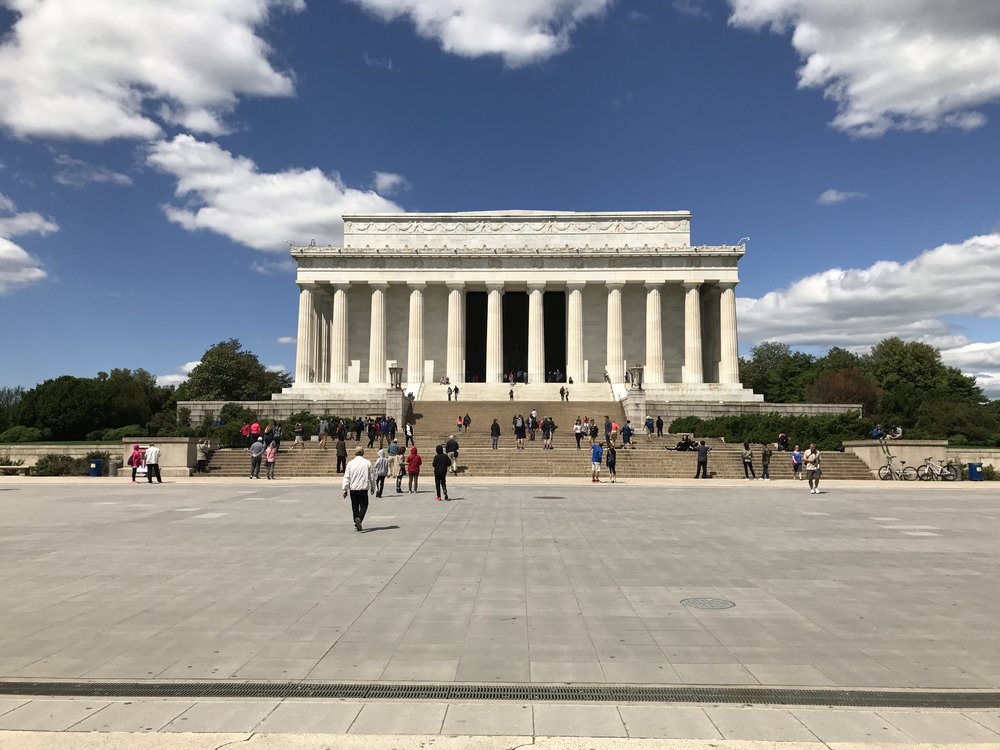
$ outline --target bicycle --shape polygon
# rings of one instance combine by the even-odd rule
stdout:
[[[880,480],[899,480],[912,481],[918,478],[918,470],[912,466],[906,466],[906,461],[899,461],[900,467],[895,465],[896,456],[888,455],[888,459],[887,464],[878,469],[878,475]]]
[[[917,468],[917,474],[920,480],[925,481],[939,480],[948,481],[954,481],[959,479],[960,475],[960,471],[958,467],[939,459],[935,465],[933,457],[927,457],[924,464]]]

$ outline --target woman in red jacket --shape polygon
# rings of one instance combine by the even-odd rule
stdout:
[[[420,468],[422,463],[422,459],[418,453],[416,446],[414,445],[406,459],[408,480],[409,492],[413,493],[417,491]]]

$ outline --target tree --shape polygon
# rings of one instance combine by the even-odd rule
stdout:
[[[841,369],[821,375],[806,388],[806,401],[815,403],[862,404],[863,415],[870,416],[876,412],[883,393],[874,379],[855,369]]]
[[[772,342],[763,342],[751,350],[752,359],[740,359],[740,375],[743,385],[763,395],[765,401],[773,403],[793,403],[802,402],[805,397],[805,387],[814,380],[817,373],[815,360],[812,356],[801,352],[793,352],[787,344]]]
[[[271,395],[292,384],[291,375],[285,371],[273,372],[266,369],[252,352],[243,350],[239,340],[231,339],[216,344],[206,351],[199,364],[191,372],[188,380],[178,387],[176,394],[177,400],[214,401],[243,401],[270,400]]]
[[[13,387],[0,387],[0,432],[4,431],[15,424],[14,419],[15,409],[21,401],[25,392],[22,386],[17,386]]]

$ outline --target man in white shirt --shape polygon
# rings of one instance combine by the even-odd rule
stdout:
[[[145,458],[147,470],[147,475],[148,483],[152,483],[154,474],[158,483],[162,483],[159,465],[160,449],[154,444],[150,444],[145,451]]]
[[[364,449],[359,446],[355,450],[356,455],[346,466],[342,484],[343,494],[345,498],[350,494],[354,522],[357,531],[362,531],[362,523],[368,508],[368,495],[374,491],[375,481],[372,463],[364,457]]]

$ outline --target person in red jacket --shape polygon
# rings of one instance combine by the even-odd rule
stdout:
[[[413,493],[417,492],[417,487],[422,459],[418,453],[416,446],[414,445],[406,459],[408,480],[409,492]]]

